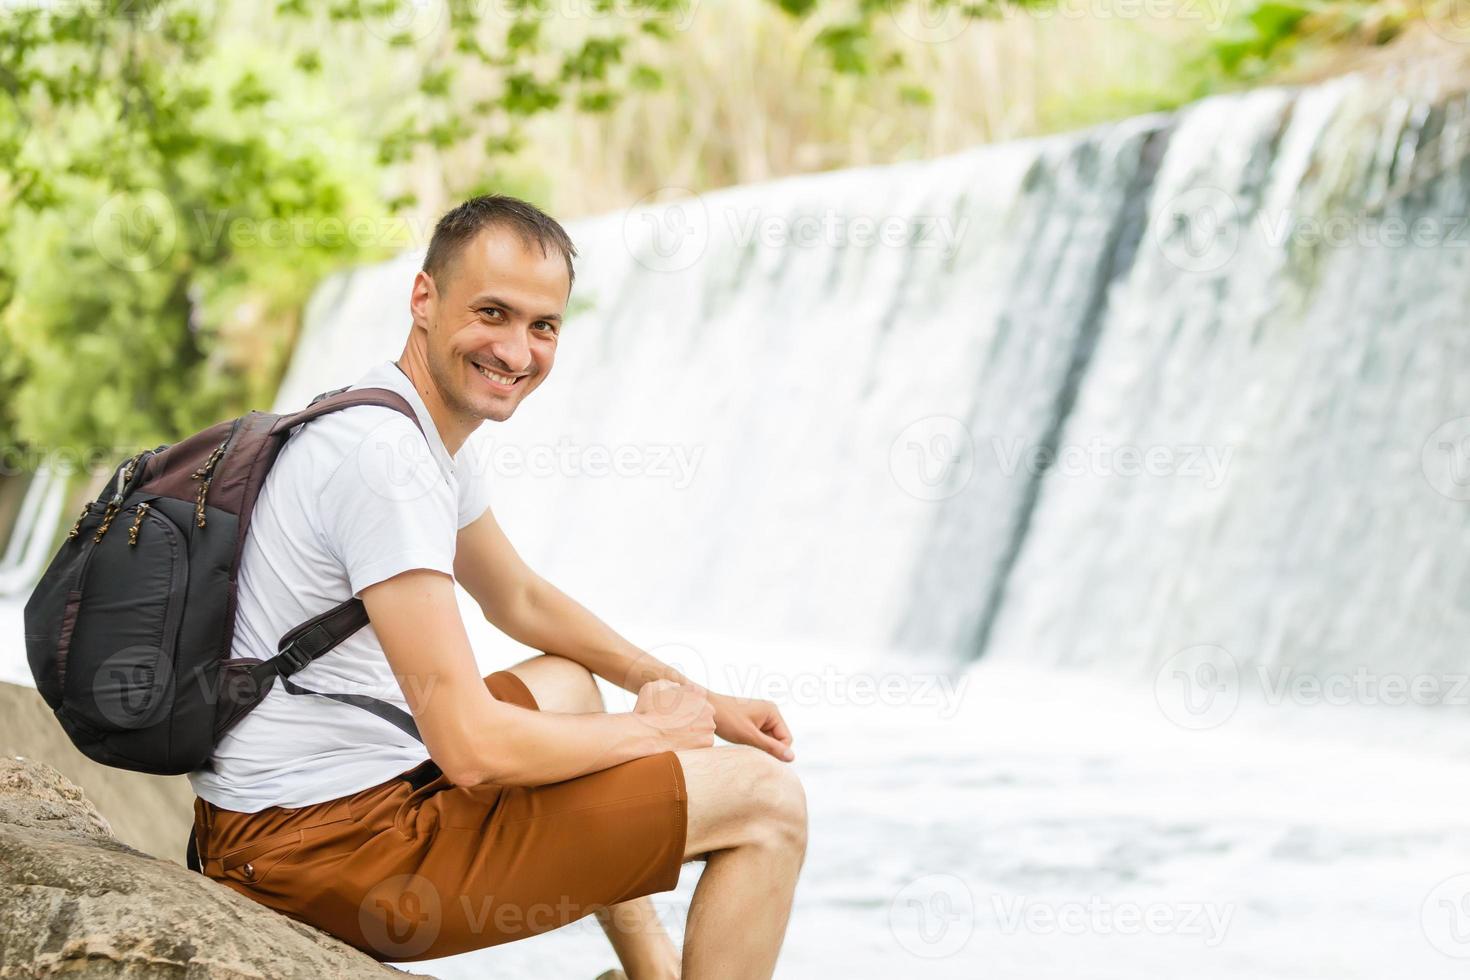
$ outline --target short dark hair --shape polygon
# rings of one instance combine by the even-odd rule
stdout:
[[[545,256],[558,251],[565,258],[570,286],[575,276],[572,259],[577,253],[569,235],[557,221],[532,204],[510,196],[497,194],[477,196],[464,202],[443,215],[435,227],[422,269],[438,281],[464,247],[482,231],[492,227],[504,228],[517,234],[525,246],[538,245]]]

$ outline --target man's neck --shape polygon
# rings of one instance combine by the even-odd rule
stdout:
[[[413,348],[409,346],[394,363],[410,381],[424,402],[447,452],[452,457],[456,455],[463,444],[483,420],[476,418],[459,416],[446,405],[424,361]]]

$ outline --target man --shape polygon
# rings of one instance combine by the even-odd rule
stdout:
[[[208,767],[191,774],[203,871],[244,895],[338,936],[381,960],[412,962],[531,936],[595,913],[629,977],[737,980],[772,976],[805,848],[806,800],[792,768],[792,737],[774,704],[707,691],[633,645],[524,565],[486,505],[483,477],[456,472],[455,455],[484,420],[504,421],[550,374],[573,278],[573,246],[560,224],[529,204],[499,195],[467,201],[440,220],[410,295],[411,329],[400,357],[368,372],[354,387],[388,387],[404,396],[422,426],[390,408],[357,405],[294,430],[262,489],[241,563],[235,656],[270,657],[283,632],[353,595],[361,597],[372,624],[292,677],[295,694],[279,685],[221,741]],[[456,579],[496,628],[544,654],[481,678],[456,601]],[[675,887],[682,862],[706,862],[691,902],[681,960],[646,896]],[[633,712],[606,714],[593,674],[638,695]],[[398,727],[345,698],[368,696],[411,713],[414,726]]]

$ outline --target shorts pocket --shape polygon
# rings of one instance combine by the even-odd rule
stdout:
[[[277,867],[300,847],[304,834],[300,829],[259,839],[214,857],[220,874],[211,876],[253,887],[262,884]]]

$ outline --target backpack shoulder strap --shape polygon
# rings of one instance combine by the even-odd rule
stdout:
[[[387,702],[363,695],[330,693],[303,688],[290,681],[291,676],[339,645],[370,622],[363,601],[353,597],[291,629],[281,639],[276,656],[252,666],[250,672],[261,690],[278,678],[287,692],[294,695],[314,694],[363,708],[419,741],[423,741],[412,715]]]
[[[279,417],[269,430],[272,435],[287,431],[297,425],[327,414],[358,405],[376,405],[396,410],[409,418],[422,433],[423,428],[415,412],[405,399],[396,392],[385,388],[368,387],[352,390],[341,388],[318,395],[302,410]]]
[[[280,641],[277,655],[254,666],[251,671],[259,685],[265,686],[277,678],[288,693],[295,695],[313,694],[360,707],[422,742],[421,736],[411,715],[384,701],[362,695],[322,692],[301,688],[289,679],[292,675],[339,645],[370,622],[361,599],[352,597],[288,631]],[[403,397],[390,389],[371,387],[349,390],[345,387],[318,394],[304,409],[278,418],[269,429],[271,435],[281,434],[302,423],[356,405],[377,405],[395,410],[407,416],[423,434],[423,427],[413,409]]]

